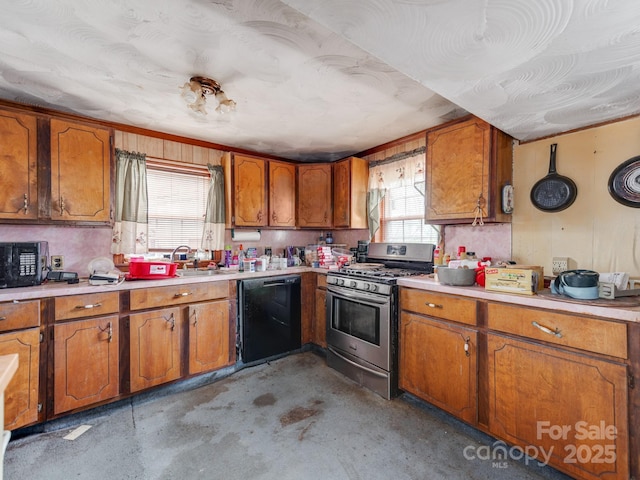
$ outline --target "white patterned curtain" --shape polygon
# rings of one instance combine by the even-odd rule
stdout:
[[[134,153],[116,149],[116,198],[115,221],[112,238],[111,253],[118,254],[148,253],[148,202],[146,168],[146,155],[141,153]]]
[[[370,165],[367,201],[367,206],[369,225],[370,241],[373,241],[375,234],[380,229],[381,211],[381,204],[388,189],[409,185],[421,190],[424,195],[425,174],[424,170],[425,160],[424,151],[400,154],[400,159],[390,159],[374,162]]]
[[[207,200],[205,219],[202,241],[202,248],[211,252],[224,249],[225,220],[224,179],[223,167],[209,164],[208,168],[210,175],[210,182]]]

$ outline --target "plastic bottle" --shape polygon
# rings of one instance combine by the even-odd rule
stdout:
[[[239,247],[238,259],[239,271],[244,271],[244,267],[243,263],[245,258],[245,255],[243,250],[243,246],[241,243]]]
[[[442,258],[441,251],[439,246],[436,246],[434,250],[433,257],[434,266],[435,265],[442,265]]]
[[[230,246],[226,244],[224,254],[225,254],[224,259],[224,266],[228,269],[232,262],[232,251]]]

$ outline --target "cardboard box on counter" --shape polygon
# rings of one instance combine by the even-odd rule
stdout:
[[[543,267],[539,266],[515,265],[507,268],[499,268],[487,267],[485,270],[485,289],[492,291],[531,295],[544,288],[544,282]]]

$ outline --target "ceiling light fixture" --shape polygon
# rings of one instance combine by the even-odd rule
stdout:
[[[181,88],[181,95],[185,100],[190,108],[196,112],[206,115],[207,112],[205,108],[207,95],[213,95],[218,104],[215,110],[219,113],[226,113],[235,110],[236,105],[235,101],[228,99],[218,82],[212,79],[200,76],[195,76],[190,78],[189,82],[185,83]]]

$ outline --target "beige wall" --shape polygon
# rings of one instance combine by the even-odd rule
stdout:
[[[613,170],[623,162],[640,154],[640,117],[603,126],[516,146],[514,150],[514,184],[515,198],[512,225],[512,252],[514,259],[520,262],[544,266],[545,275],[552,275],[552,257],[571,257],[578,268],[591,269],[600,272],[627,272],[633,277],[640,277],[640,209],[625,206],[615,201],[608,192],[608,179]],[[557,170],[559,174],[569,177],[576,183],[578,191],[575,203],[566,210],[555,213],[548,213],[537,210],[530,201],[530,192],[533,185],[548,173],[550,147],[551,143],[557,143]]]

